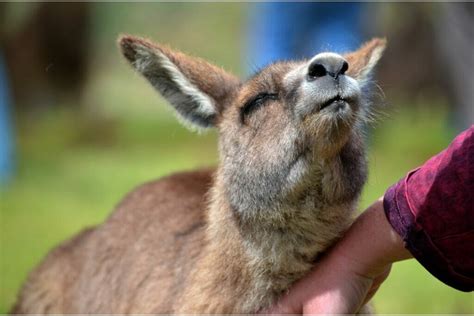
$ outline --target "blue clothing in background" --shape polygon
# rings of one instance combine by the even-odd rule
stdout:
[[[305,2],[301,3],[281,2],[255,3],[251,10],[248,28],[246,66],[252,71],[259,69],[274,61],[313,57],[317,52],[326,51],[344,52],[356,49],[362,42],[362,16],[365,4],[361,3],[332,3],[328,2],[320,3]]]
[[[2,54],[0,56],[0,185],[6,184],[11,177],[14,169],[13,152],[13,140],[10,108],[10,98],[8,88],[7,73]]]

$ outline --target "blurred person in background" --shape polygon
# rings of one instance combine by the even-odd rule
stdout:
[[[6,185],[13,174],[14,166],[14,148],[13,141],[12,118],[10,111],[10,102],[9,87],[7,77],[7,71],[4,62],[3,56],[0,50],[0,186]]]
[[[64,106],[79,105],[89,66],[89,57],[91,22],[91,3],[82,2],[76,3],[61,3],[41,2],[39,3],[18,5],[13,3],[4,3],[1,8],[3,17],[0,43],[3,47],[11,85],[12,96],[15,101],[15,112],[41,112],[42,110]]]
[[[469,127],[474,121],[474,7],[474,3],[448,3],[392,3],[377,4],[377,14],[380,18],[377,24],[377,29],[388,38],[388,44],[387,49],[378,69],[377,79],[391,102],[405,103],[414,108],[419,104],[435,106],[444,103],[449,105],[450,127],[459,132]]]
[[[12,118],[13,113],[31,112],[36,113],[41,110],[72,104],[79,104],[82,89],[87,71],[88,57],[90,4],[86,3],[46,3],[29,4],[16,6],[8,3],[0,4],[0,102],[0,184],[6,184],[13,174],[14,166],[14,148]]]
[[[448,96],[450,103],[454,105],[455,109],[453,117],[454,123],[457,130],[462,130],[474,123],[474,3],[444,3],[440,15],[440,21],[434,24],[434,28],[436,36],[437,51],[439,58],[440,71],[444,74],[443,79],[447,89]]]
[[[356,49],[364,39],[363,33],[364,27],[364,15],[367,5],[363,3],[335,3],[325,2],[321,3],[313,2],[294,3],[290,2],[263,2],[254,4],[250,9],[247,33],[247,57],[251,70],[259,69],[274,61],[312,57],[315,52],[325,50],[335,51],[339,53]]]
[[[14,166],[14,147],[12,119],[13,114],[36,114],[47,109],[80,104],[80,99],[88,68],[88,59],[90,3],[49,3],[45,2],[18,6],[8,3],[0,4],[0,114],[0,183],[6,184],[13,174]]]
[[[13,144],[13,135],[11,109],[8,76],[3,53],[3,46],[0,40],[0,187],[6,185],[10,179],[13,173],[14,166],[13,151],[14,153]],[[4,21],[5,13],[5,3],[0,3],[0,21]],[[0,38],[4,37],[4,25],[0,22]]]

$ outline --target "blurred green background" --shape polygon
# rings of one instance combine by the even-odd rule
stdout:
[[[212,61],[228,70],[241,75],[245,73],[244,42],[246,17],[251,4],[235,3],[140,3],[90,3],[88,21],[87,71],[79,97],[64,96],[59,93],[35,94],[21,86],[14,96],[14,116],[17,168],[11,182],[0,189],[0,312],[7,312],[28,272],[44,257],[48,250],[84,227],[102,222],[121,198],[136,185],[177,171],[217,164],[216,135],[213,131],[200,135],[190,132],[179,125],[170,109],[148,84],[128,67],[118,53],[115,41],[119,33],[143,35]],[[361,200],[361,210],[382,194],[387,187],[415,167],[445,147],[461,128],[453,122],[452,107],[443,91],[433,86],[407,93],[399,83],[383,81],[391,76],[381,74],[380,85],[386,95],[379,120],[370,131],[370,176]],[[374,299],[377,313],[474,313],[474,294],[456,291],[437,280],[413,260],[395,265],[390,276]],[[2,34],[11,38],[22,31],[39,4],[8,3],[0,8],[3,12]],[[382,4],[377,10],[378,35],[387,35],[390,46],[392,36],[396,39],[401,26],[396,23],[397,12],[419,10],[420,6],[407,9],[394,4]],[[439,8],[422,7],[420,11],[429,16]],[[403,51],[403,43],[395,41],[396,47]],[[41,65],[44,71],[49,65]]]

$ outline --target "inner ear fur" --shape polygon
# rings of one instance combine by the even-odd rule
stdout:
[[[216,119],[233,96],[240,82],[237,78],[222,69],[207,62],[202,59],[190,56],[161,44],[156,44],[146,39],[125,35],[119,38],[118,42],[122,53],[135,69],[145,77],[174,107],[184,119],[201,127],[207,127],[215,125]]]
[[[367,78],[381,57],[383,52],[385,49],[387,41],[383,38],[375,38],[365,43],[356,51],[345,54],[344,56],[347,61],[349,65],[348,74],[349,75],[360,80],[368,79]]]

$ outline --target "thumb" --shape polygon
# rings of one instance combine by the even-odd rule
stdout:
[[[319,286],[317,293],[315,293],[303,304],[303,314],[317,314],[321,313],[330,314],[350,314],[358,312],[362,306],[365,299],[372,285],[373,281],[372,279],[356,275],[346,275],[342,278],[338,278],[328,283]]]

